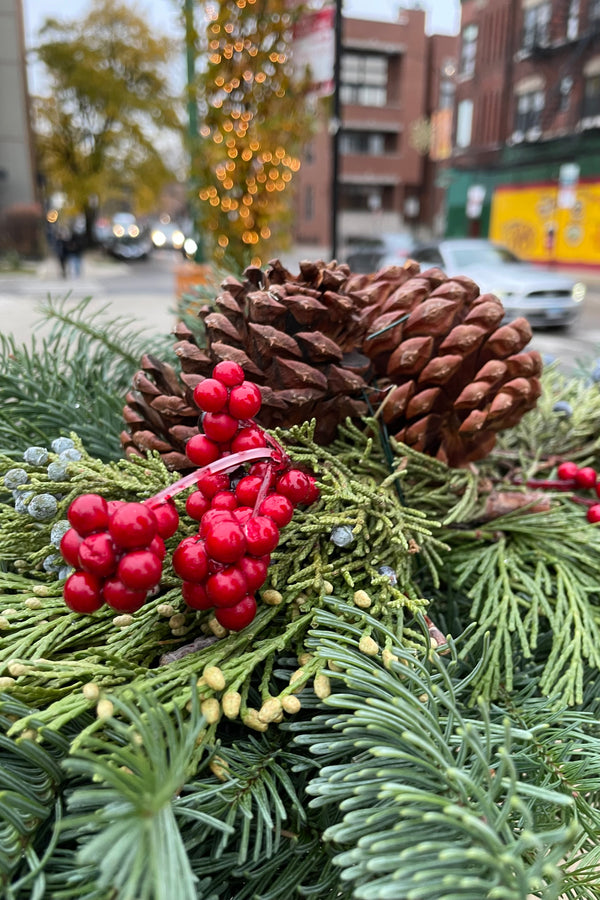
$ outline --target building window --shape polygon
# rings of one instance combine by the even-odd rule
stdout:
[[[342,184],[340,206],[343,211],[352,212],[362,212],[393,211],[394,192],[392,186],[386,186],[351,184]]]
[[[462,32],[461,51],[459,70],[459,74],[468,76],[474,74],[476,57],[478,32],[478,26],[474,24],[470,24],[465,27]]]
[[[585,83],[583,106],[582,114],[583,118],[600,116],[600,75],[596,75],[586,78]]]
[[[520,132],[524,135],[532,129],[540,129],[542,113],[545,105],[545,93],[542,89],[518,95],[517,102],[515,125],[515,131]]]
[[[340,152],[345,155],[352,154],[378,156],[396,152],[397,144],[397,136],[393,133],[377,132],[355,131],[348,130],[341,133],[340,138]]]
[[[471,144],[473,112],[473,101],[469,99],[458,102],[457,111],[456,140],[456,146],[459,148],[466,148]]]
[[[313,187],[310,185],[308,185],[305,190],[304,217],[305,220],[308,221],[312,220],[314,216],[314,196]]]
[[[567,30],[566,35],[568,40],[572,40],[576,39],[579,33],[580,0],[570,0],[567,23]]]
[[[590,24],[593,26],[596,26],[600,24],[600,0],[590,0],[590,3],[588,12]]]
[[[564,112],[568,110],[570,105],[570,100],[574,82],[571,75],[563,77],[560,81],[560,95],[559,112]]]
[[[524,10],[524,19],[522,45],[523,50],[530,50],[537,45],[543,46],[548,44],[550,32],[550,25],[552,9],[552,2],[545,2],[530,8]]]
[[[348,52],[343,54],[341,62],[341,82],[340,95],[342,103],[369,106],[385,106],[387,102],[388,68],[388,60],[386,56],[375,54],[364,54]]]

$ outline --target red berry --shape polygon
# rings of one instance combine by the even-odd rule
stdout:
[[[107,528],[109,516],[107,500],[96,494],[84,494],[74,499],[70,505],[67,515],[69,521],[79,534],[84,536]]]
[[[218,363],[214,368],[212,373],[213,377],[228,387],[233,387],[242,383],[244,379],[244,372],[241,366],[234,362],[225,360]]]
[[[224,408],[228,398],[228,392],[226,386],[220,381],[212,378],[208,378],[195,386],[193,393],[194,401],[199,408],[206,412],[219,412]]]
[[[267,442],[262,431],[254,427],[248,427],[240,430],[235,436],[231,442],[231,449],[232,453],[240,452],[244,450],[267,447]]]
[[[277,493],[274,493],[267,496],[262,502],[258,511],[260,515],[270,516],[279,528],[283,527],[289,523],[293,517],[294,507],[293,503],[287,497]]]
[[[238,502],[235,494],[231,491],[220,491],[215,494],[212,499],[210,504],[211,508],[216,509],[231,511],[235,510],[238,506]]]
[[[209,576],[206,582],[206,590],[208,598],[212,605],[218,608],[233,606],[241,600],[248,590],[245,578],[240,568],[236,566],[229,566]]]
[[[235,519],[240,525],[244,523],[247,519],[253,515],[253,508],[246,506],[241,506],[231,512]]]
[[[189,516],[195,520],[200,521],[205,513],[211,506],[210,502],[200,490],[194,490],[188,497],[186,501],[186,511]]]
[[[171,537],[177,530],[179,523],[179,515],[177,509],[171,501],[167,501],[155,507],[152,507],[157,523],[157,532],[160,537],[165,540]]]
[[[197,486],[207,498],[211,499],[217,492],[230,489],[230,481],[229,476],[225,473],[220,473],[212,474],[207,472],[200,475],[197,481]]]
[[[66,580],[63,591],[65,603],[73,612],[82,613],[93,613],[102,607],[103,602],[101,591],[102,584],[100,579],[88,572],[75,572]]]
[[[304,503],[311,492],[311,487],[308,475],[297,469],[291,469],[286,472],[278,479],[276,488],[277,492],[288,498],[293,504]]]
[[[243,526],[243,531],[246,539],[247,551],[252,556],[260,557],[270,553],[275,549],[279,541],[279,529],[273,520],[266,516],[257,516],[249,518]]]
[[[148,547],[147,549],[157,556],[161,562],[165,559],[166,553],[166,548],[163,540],[160,535],[156,535]]]
[[[588,522],[592,523],[596,523],[600,522],[600,504],[595,504],[588,508],[587,515]]]
[[[560,480],[571,480],[575,478],[575,476],[579,470],[578,464],[568,461],[559,465],[557,471],[557,475]]]
[[[249,475],[242,478],[238,483],[235,489],[235,494],[240,505],[253,507],[256,501],[257,497],[262,485],[262,479],[257,476]]]
[[[305,505],[310,505],[318,500],[320,496],[320,491],[316,483],[316,478],[313,476],[308,476],[310,487],[309,492],[304,501]]]
[[[208,558],[204,542],[195,537],[191,537],[183,540],[174,552],[172,560],[173,567],[177,575],[185,581],[199,582],[203,582],[208,572]]]
[[[219,562],[226,563],[234,563],[246,552],[246,542],[241,528],[236,522],[225,520],[211,524],[206,534],[206,548],[208,555]]]
[[[60,543],[60,550],[63,557],[68,564],[74,567],[79,567],[78,551],[83,539],[74,528],[70,528],[63,536]]]
[[[238,419],[250,419],[257,415],[261,407],[262,399],[260,390],[256,385],[249,381],[245,381],[239,385],[232,388],[229,395],[228,408],[230,415]]]
[[[249,469],[249,474],[251,475],[260,477],[261,481],[267,479],[269,489],[274,488],[277,480],[277,474],[276,467],[270,462],[266,461],[262,461],[253,464]]]
[[[264,583],[266,579],[270,557],[268,555],[259,559],[254,557],[246,556],[242,557],[236,565],[242,572],[246,580],[248,593],[253,593],[259,589]]]
[[[125,505],[125,501],[119,500],[111,500],[107,502],[108,507],[108,511],[109,517],[119,508],[124,505]]]
[[[182,595],[187,605],[193,609],[204,610],[211,608],[212,604],[209,600],[204,585],[196,583],[184,581],[182,585]]]
[[[138,549],[147,547],[151,542],[157,532],[157,521],[153,511],[144,503],[131,502],[125,504],[114,512],[109,521],[109,531],[117,547],[124,549]]]
[[[575,474],[574,478],[577,486],[584,489],[594,488],[597,480],[597,472],[591,467],[583,467]]]
[[[146,599],[146,590],[135,590],[128,588],[117,576],[109,579],[104,583],[103,590],[104,599],[109,606],[116,611],[123,613],[133,613],[140,609],[143,605]]]
[[[224,609],[217,609],[215,615],[218,622],[224,627],[232,631],[237,631],[241,630],[252,622],[256,614],[257,605],[254,596],[247,595],[234,606]]]
[[[220,456],[220,450],[216,444],[203,434],[198,434],[190,438],[187,443],[185,449],[186,454],[192,463],[200,467],[205,466],[217,460]]]
[[[117,567],[118,559],[113,542],[109,534],[104,531],[87,536],[80,545],[78,554],[79,564],[82,569],[102,578],[113,574]]]
[[[239,425],[238,420],[223,412],[217,413],[207,413],[203,416],[202,425],[205,434],[208,438],[217,443],[222,443],[230,441],[237,432]]]
[[[160,581],[162,570],[162,563],[158,556],[149,550],[139,550],[128,553],[122,557],[118,565],[117,574],[121,581],[130,589],[147,591],[155,587]]]
[[[214,523],[226,521],[233,523],[236,521],[231,512],[227,510],[209,509],[204,515],[200,523],[199,533],[201,537],[205,538]]]

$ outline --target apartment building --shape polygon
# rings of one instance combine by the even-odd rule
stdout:
[[[349,18],[343,18],[340,83],[341,125],[339,136],[339,187],[338,230],[342,243],[353,239],[432,225],[442,195],[429,190],[425,180],[434,178],[434,167],[426,163],[429,150],[431,105],[438,103],[439,91],[431,88],[432,66],[441,69],[443,59],[455,59],[457,37],[425,35],[425,11],[400,9],[396,22],[380,22]],[[306,146],[301,168],[296,181],[295,240],[327,246],[330,239],[332,159],[329,103],[324,102],[318,130]]]
[[[548,261],[600,264],[600,0],[462,0],[459,60],[456,83],[455,125],[451,180],[448,192],[448,234],[486,234],[507,244],[527,258]]]

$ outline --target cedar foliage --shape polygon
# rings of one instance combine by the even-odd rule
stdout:
[[[537,408],[500,436],[496,451],[470,468],[457,470],[386,437],[375,419],[343,424],[333,445],[318,446],[310,422],[277,433],[295,460],[311,465],[319,481],[322,499],[287,525],[271,565],[269,585],[284,595],[281,606],[262,605],[251,629],[214,641],[205,614],[186,611],[173,573],[167,565],[161,591],[133,617],[77,616],[65,609],[56,572],[44,564],[56,550],[51,533],[75,495],[91,490],[122,499],[142,499],[175,480],[157,453],[135,459],[116,459],[117,418],[95,426],[93,453],[74,435],[81,458],[68,464],[68,480],[53,484],[45,467],[20,460],[29,441],[46,445],[73,421],[43,418],[43,400],[25,380],[26,352],[10,370],[11,346],[0,348],[15,385],[13,422],[36,419],[36,431],[16,430],[12,448],[0,458],[0,475],[18,465],[27,471],[26,489],[58,495],[58,515],[42,523],[16,511],[13,498],[0,480],[0,785],[0,882],[7,900],[34,898],[255,900],[294,897],[423,900],[544,897],[597,900],[600,746],[597,641],[600,564],[598,531],[566,494],[532,492],[518,482],[552,475],[562,455],[598,466],[599,395],[597,385],[546,371]],[[113,360],[116,398],[131,376],[134,329],[100,327],[88,336],[86,319],[60,317],[54,339],[37,348],[36,366],[71,374],[73,395],[90,390],[93,362],[73,366],[64,350],[80,327],[94,350]],[[240,699],[239,717],[208,719],[206,702],[236,690]],[[355,541],[345,550],[330,542],[331,530],[340,524],[351,527]],[[227,689],[214,691],[201,677],[209,664],[221,668]],[[447,646],[433,643],[428,615],[448,636]],[[552,411],[557,398],[573,404],[571,421]],[[285,703],[291,711],[264,722],[259,713]],[[184,517],[170,550],[194,525]],[[170,652],[194,641],[195,651],[179,658]],[[397,585],[379,570],[384,564],[396,571]],[[359,589],[369,596],[367,606],[355,602]]]

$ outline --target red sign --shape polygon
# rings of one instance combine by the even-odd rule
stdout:
[[[333,93],[334,87],[335,23],[335,9],[332,5],[319,11],[305,14],[294,27],[293,53],[294,65],[302,78],[308,69],[310,80],[309,91],[318,96],[326,96]]]

